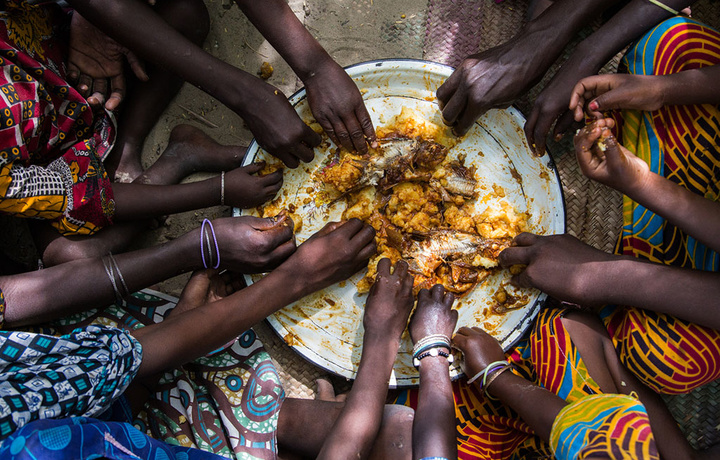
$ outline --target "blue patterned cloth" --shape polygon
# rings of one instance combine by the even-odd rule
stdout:
[[[77,416],[94,416],[103,413],[121,396],[137,373],[142,357],[142,346],[126,331],[110,327],[91,325],[59,337],[35,333],[14,331],[0,331],[0,443],[17,429],[35,420]]]
[[[42,459],[65,460],[88,460],[102,458],[113,460],[147,459],[152,460],[218,460],[226,458],[218,455],[191,448],[169,445],[149,437],[127,423],[107,422],[85,417],[75,417],[58,420],[41,420],[30,423],[19,429],[3,443],[0,449],[0,458],[7,460],[35,460]]]

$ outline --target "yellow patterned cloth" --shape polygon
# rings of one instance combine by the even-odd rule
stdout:
[[[623,363],[647,385],[659,393],[683,394],[720,377],[720,332],[670,316],[630,307],[611,307],[606,311],[608,329]],[[720,107],[708,104],[689,106],[666,106],[652,112],[625,110],[616,115],[623,145],[648,163],[651,170],[684,188],[709,200],[718,201],[720,194]],[[620,64],[628,73],[642,75],[664,75],[720,64],[720,33],[690,18],[676,17],[663,22],[645,35],[628,52]],[[624,196],[624,224],[617,252],[658,263],[717,272],[720,268],[720,260],[717,253],[660,216]]]
[[[630,396],[622,395],[605,394],[586,396],[563,408],[554,421],[550,436],[550,444],[557,460],[575,460],[599,458],[608,458],[612,460],[631,459],[660,460],[646,409],[638,400]]]

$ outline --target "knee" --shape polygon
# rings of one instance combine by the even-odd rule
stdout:
[[[210,26],[210,20],[207,8],[202,0],[172,0],[170,1],[158,2],[157,11],[164,20],[190,40],[199,46],[203,43],[209,32]]]
[[[370,458],[381,458],[408,459],[412,458],[412,429],[414,417],[414,410],[408,407],[399,405],[386,405],[384,411],[382,423],[371,454]]]
[[[82,241],[76,241],[75,238],[60,237],[51,242],[42,252],[41,256],[44,267],[50,267],[76,260],[100,257],[107,254],[107,249],[99,245],[88,244],[88,240]]]

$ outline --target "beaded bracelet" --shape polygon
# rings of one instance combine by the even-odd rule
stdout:
[[[432,343],[441,343],[445,345],[449,348],[451,343],[450,338],[445,335],[441,334],[431,334],[417,341],[413,349],[413,355],[417,355],[420,350],[428,345]]]
[[[222,171],[221,174],[221,205],[225,205],[225,171]]]
[[[437,348],[440,347],[445,348],[449,351],[451,350],[451,346],[448,344],[444,342],[436,341],[438,342],[432,342],[418,349],[417,350],[417,351],[413,353],[413,358],[414,358],[426,351],[433,348]]]
[[[448,352],[442,351],[438,348],[432,348],[413,359],[414,367],[419,368],[421,363],[421,360],[429,356],[435,357],[440,356],[445,357],[450,365],[454,360],[453,354]]]

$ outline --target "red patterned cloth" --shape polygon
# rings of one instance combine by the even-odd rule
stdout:
[[[55,228],[63,234],[91,234],[110,223],[115,209],[111,183],[101,162],[109,152],[115,139],[115,126],[111,115],[102,110],[94,114],[87,101],[66,82],[64,60],[65,56],[60,26],[67,23],[68,17],[58,8],[31,5],[15,0],[6,2],[5,10],[0,15],[0,121],[0,211],[11,215],[52,220]]]

